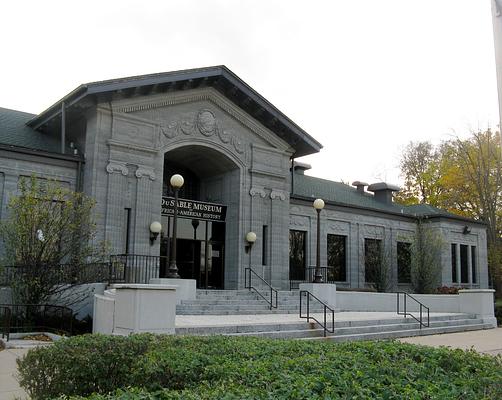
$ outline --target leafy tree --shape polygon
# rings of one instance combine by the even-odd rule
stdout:
[[[95,246],[93,242],[96,234],[96,228],[92,218],[93,200],[80,193],[64,188],[55,181],[38,179],[32,176],[30,179],[21,179],[19,187],[20,194],[11,198],[8,205],[8,218],[0,223],[0,235],[4,243],[4,265],[17,266],[11,282],[16,302],[37,304],[53,300],[57,298],[66,305],[74,304],[82,300],[82,295],[74,286],[94,280],[94,274],[85,277],[86,270],[82,267],[90,262],[102,260],[105,253],[105,245]]]
[[[400,163],[400,167],[404,180],[404,185],[403,189],[398,195],[398,200],[406,204],[410,204],[425,203],[435,205],[438,201],[442,188],[439,182],[441,171],[439,167],[441,155],[439,151],[429,142],[410,142],[404,152]]]
[[[419,219],[417,223],[416,229],[413,241],[411,245],[410,264],[411,285],[415,293],[423,293],[428,294],[435,293],[437,288],[441,282],[441,261],[440,257],[443,241],[440,235],[424,221]]]
[[[365,239],[364,263],[360,263],[365,267],[365,281],[370,284],[377,292],[386,292],[390,290],[391,286],[391,274],[390,276],[391,269],[390,256],[384,247],[386,240],[374,239]]]
[[[434,148],[429,142],[410,143],[404,152],[401,162],[401,169],[405,182],[404,191],[395,199],[404,204],[415,204],[419,202],[425,202],[456,214],[485,222],[487,226],[487,236],[490,272],[495,286],[502,291],[502,163],[500,135],[488,129],[485,131],[473,132],[469,138],[449,140]]]

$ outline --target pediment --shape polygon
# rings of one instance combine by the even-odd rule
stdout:
[[[178,137],[199,134],[203,137],[217,136],[222,143],[233,146],[238,153],[242,153],[243,148],[251,144],[258,144],[262,146],[269,146],[277,150],[293,154],[294,150],[288,143],[250,116],[212,88],[204,88],[195,90],[160,94],[131,99],[116,100],[112,104],[113,113],[117,118],[126,119],[130,116],[131,120],[142,121],[148,124],[154,124],[158,126],[160,139],[168,140]]]

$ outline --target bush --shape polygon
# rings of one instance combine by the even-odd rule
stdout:
[[[366,399],[381,398],[391,399],[466,398],[502,399],[502,358],[479,355],[473,351],[437,349],[393,342],[367,342],[336,344],[328,341],[267,340],[255,338],[229,337],[193,337],[138,335],[119,337],[88,335],[57,342],[51,347],[32,350],[19,363],[20,383],[34,400],[52,398],[63,395],[87,396],[94,392],[89,398],[94,400],[173,399],[304,399],[350,398]]]
[[[453,287],[443,286],[436,289],[436,291],[437,294],[451,294],[453,295],[458,294],[459,288],[457,287]]]
[[[502,302],[499,301],[499,302],[495,304],[495,318],[496,316],[498,326],[502,327]]]
[[[41,347],[29,351],[23,359],[18,361],[19,383],[30,394],[33,399],[45,399],[57,396],[61,394],[89,394],[94,392],[106,393],[128,385],[131,371],[140,356],[145,354],[154,337],[150,335],[136,335],[128,337],[97,335],[83,335],[61,340],[48,347]]]

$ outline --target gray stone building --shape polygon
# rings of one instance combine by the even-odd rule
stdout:
[[[295,162],[296,158],[321,151],[322,145],[224,66],[214,67],[109,80],[81,85],[38,116],[0,107],[0,217],[5,218],[8,198],[17,192],[20,178],[34,174],[41,179],[52,178],[73,189],[83,191],[97,200],[96,215],[100,237],[108,241],[114,254],[168,256],[172,231],[172,190],[168,180],[173,173],[184,175],[185,183],[180,191],[181,205],[178,227],[177,258],[181,277],[197,279],[198,287],[224,289],[243,288],[244,268],[250,265],[276,288],[289,289],[291,281],[301,281],[315,262],[316,229],[317,217],[311,202],[316,198],[323,198],[327,205],[321,213],[321,266],[328,266],[328,278],[341,286],[356,288],[367,285],[371,268],[370,253],[386,254],[392,290],[407,286],[409,281],[409,247],[419,219],[425,218],[442,237],[442,285],[487,288],[488,282],[485,225],[425,205],[405,207],[392,202],[392,193],[398,188],[384,183],[369,185],[357,181],[354,187],[305,175],[307,165]],[[161,222],[162,231],[157,240],[151,240],[150,223]],[[248,253],[245,236],[250,231],[257,233],[257,241]]]

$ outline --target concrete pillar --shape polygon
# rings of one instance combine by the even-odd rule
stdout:
[[[270,233],[270,248],[271,282],[272,286],[278,288],[285,290],[289,288],[289,264],[284,255],[287,254],[287,247],[285,251],[285,240],[288,241],[289,205],[286,201],[286,192],[279,190],[272,190],[270,195],[271,201],[271,225],[269,229]]]
[[[176,287],[165,285],[139,284],[119,284],[112,287],[116,289],[115,302],[114,334],[127,335],[133,333],[137,333],[146,332],[164,334],[175,334],[176,302]]]
[[[351,288],[355,288],[358,287],[359,269],[359,246],[358,242],[359,234],[359,224],[352,222],[350,224],[350,233],[348,239],[348,251],[347,264],[348,280]]]
[[[124,186],[129,170],[124,162],[110,161],[106,168],[108,175],[106,214],[106,226],[105,239],[110,243],[112,253],[117,254],[121,254],[123,251],[121,240],[123,236],[122,231],[124,204],[123,205],[124,195]]]
[[[155,180],[156,176],[152,168],[144,167],[139,167],[135,173],[137,180],[136,190],[135,219],[136,217],[135,228],[134,253],[144,255],[158,255],[158,240],[156,241],[155,246],[151,246],[149,240],[149,227],[152,221],[151,218],[152,210],[150,209],[151,205],[151,182]]]

